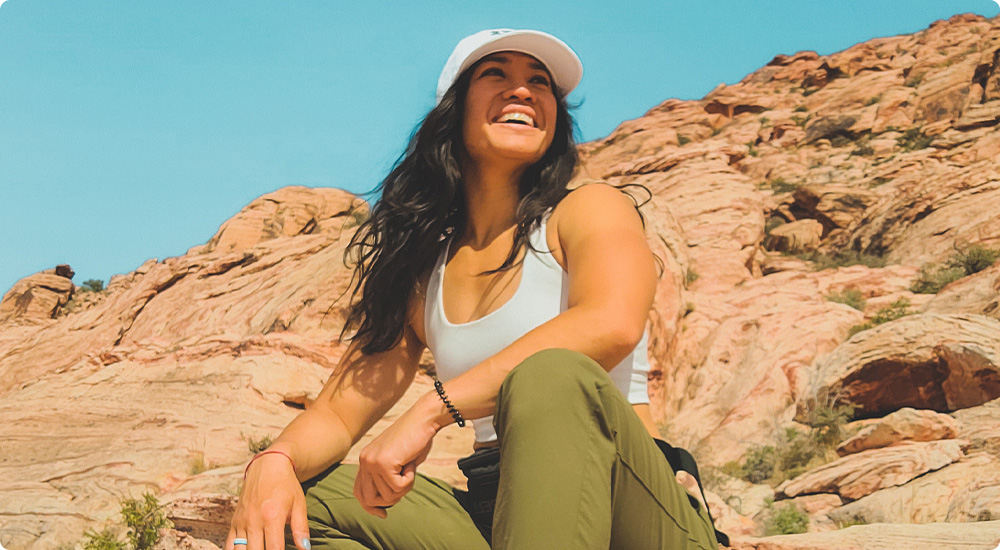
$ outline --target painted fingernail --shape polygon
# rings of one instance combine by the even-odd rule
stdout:
[[[308,538],[305,538],[301,539],[301,545],[304,550],[311,550],[311,543],[309,539]]]

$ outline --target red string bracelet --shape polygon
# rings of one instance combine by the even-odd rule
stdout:
[[[285,456],[290,461],[294,474],[295,472],[295,465],[293,460],[291,456],[284,451],[276,450],[265,450],[256,454],[247,465],[244,472],[244,482],[246,479],[247,475],[250,465],[258,458],[267,454],[279,454]]]

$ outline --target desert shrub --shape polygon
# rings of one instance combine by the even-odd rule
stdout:
[[[1000,251],[988,249],[979,245],[974,245],[966,249],[958,251],[942,266],[934,264],[926,264],[922,266],[917,278],[911,286],[910,290],[917,293],[935,294],[948,284],[961,278],[981,271],[993,265],[1000,256]]]
[[[908,307],[912,304],[907,298],[902,298],[895,301],[890,305],[878,310],[873,318],[861,324],[852,326],[849,330],[848,338],[859,332],[873,328],[873,327],[902,317],[913,313]]]
[[[83,550],[127,550],[125,543],[119,540],[111,528],[106,528],[98,532],[90,530],[84,533],[84,539],[82,543]]]
[[[740,468],[739,473],[741,478],[752,483],[758,484],[763,483],[772,477],[777,461],[777,455],[775,447],[771,446],[756,446],[749,449],[746,458]]]
[[[839,392],[833,391],[817,397],[812,407],[806,414],[805,422],[809,429],[803,431],[795,428],[786,428],[775,445],[754,446],[749,449],[742,464],[735,462],[725,464],[719,469],[724,473],[756,484],[765,483],[776,486],[809,470],[837,458],[835,448],[847,435],[847,426],[858,407],[841,397]]]
[[[190,475],[197,475],[209,469],[204,458],[204,453],[200,452],[196,452],[190,458],[188,466],[189,466],[188,471]]]
[[[840,134],[836,134],[830,138],[830,143],[832,147],[836,147],[838,148],[843,147],[852,142],[851,137],[844,135]]]
[[[120,540],[112,527],[107,527],[101,531],[97,532],[89,530],[84,534],[82,545],[84,550],[151,550],[160,539],[159,530],[171,526],[171,522],[166,517],[160,504],[154,494],[147,492],[142,495],[141,499],[127,498],[121,502],[120,514],[125,527],[126,541]]]
[[[915,293],[926,294],[936,294],[945,286],[957,280],[962,278],[966,275],[964,269],[959,267],[944,267],[932,264],[927,264],[921,267],[917,278],[911,285],[910,290]]]
[[[923,73],[919,75],[914,75],[907,78],[904,82],[904,86],[911,87],[917,87],[921,82],[923,77]]]
[[[911,151],[924,149],[929,146],[934,137],[924,135],[919,128],[911,128],[903,132],[903,135],[897,138],[897,145],[904,151]]]
[[[154,494],[148,492],[143,494],[141,499],[127,499],[122,502],[121,515],[126,527],[126,537],[132,550],[151,550],[159,539],[159,530],[170,526],[170,522],[166,518],[161,506]]]
[[[803,105],[798,105],[794,110],[794,112],[804,112],[808,111],[808,108],[807,107]]]
[[[949,259],[946,265],[951,268],[958,268],[962,269],[965,275],[970,275],[984,270],[992,266],[1000,256],[1000,250],[994,250],[988,249],[980,245],[974,245],[964,250],[960,251]]]
[[[249,449],[251,453],[256,454],[268,448],[272,444],[273,440],[272,435],[265,435],[259,438],[256,438],[252,435],[245,437]]]
[[[688,286],[694,283],[700,276],[692,267],[688,267],[685,273],[685,286]]]
[[[768,507],[772,512],[765,523],[765,536],[793,534],[805,533],[808,529],[809,521],[808,515],[791,502],[779,508],[775,508],[770,502]]]
[[[882,257],[878,255],[865,253],[856,251],[843,251],[837,252],[831,255],[823,253],[819,251],[815,251],[807,253],[795,255],[802,260],[813,262],[815,270],[819,271],[827,269],[857,265],[864,265],[870,267],[884,267],[887,261]]]
[[[746,143],[746,144],[748,148],[748,155],[755,157],[759,154],[754,142],[750,141]]]
[[[865,106],[870,106],[875,104],[882,100],[882,94],[878,94],[878,95],[868,98],[864,103]]]
[[[828,294],[825,299],[833,302],[847,305],[860,311],[864,311],[866,304],[866,300],[860,290],[856,288],[848,288],[839,292]]]
[[[678,138],[678,144],[682,146],[688,143],[690,143],[691,139],[685,136],[679,135]]]
[[[777,193],[782,193],[793,192],[798,189],[798,185],[793,183],[787,182],[784,178],[779,177],[769,181],[768,183],[771,188]]]
[[[875,152],[873,147],[870,143],[870,140],[866,138],[861,140],[857,142],[854,151],[851,152],[851,155],[864,156],[872,156]]]
[[[80,287],[80,291],[85,292],[100,292],[104,290],[104,284],[103,280],[92,279],[82,282]]]
[[[821,88],[807,88],[802,91],[802,95],[805,97],[811,95],[816,92]]]

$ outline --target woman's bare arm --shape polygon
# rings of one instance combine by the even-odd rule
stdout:
[[[368,356],[362,354],[356,342],[352,342],[339,364],[312,405],[290,423],[269,448],[289,453],[294,458],[298,480],[305,481],[344,458],[352,446],[399,400],[414,378],[422,351],[424,347],[408,325],[400,342],[394,349]]]

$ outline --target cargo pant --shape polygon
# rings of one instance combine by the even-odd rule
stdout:
[[[494,549],[535,550],[573,549],[630,550],[717,550],[718,546],[703,505],[696,511],[655,443],[631,407],[603,369],[589,357],[576,352],[554,349],[537,352],[515,368],[501,385],[494,421],[501,449],[500,484],[494,517],[492,545]],[[303,484],[306,495],[312,549],[317,550],[486,550],[491,549],[463,507],[464,492],[436,479],[418,475],[413,489],[381,519],[363,511],[352,494],[357,466],[336,465]]]

